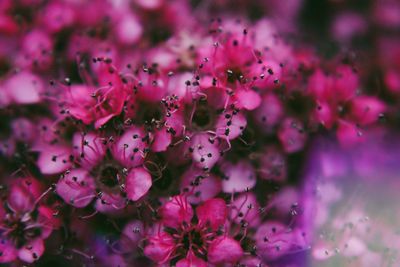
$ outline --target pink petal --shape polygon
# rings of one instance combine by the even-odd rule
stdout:
[[[244,108],[248,110],[253,110],[257,108],[261,103],[261,98],[259,94],[252,90],[237,90],[235,94],[235,98],[238,102],[238,107],[240,108]]]
[[[164,204],[159,210],[159,214],[161,215],[162,219],[164,225],[173,228],[179,228],[183,222],[190,223],[193,216],[193,210],[191,206],[187,201],[186,197],[178,195],[179,196],[173,196],[171,200]]]
[[[0,85],[0,108],[2,108],[6,107],[11,104],[12,100],[11,97],[8,92],[6,88],[1,84]]]
[[[95,104],[95,99],[91,96],[94,90],[89,87],[84,85],[72,85],[66,93],[65,97],[68,105],[69,114],[77,119],[81,120],[85,124],[89,124],[93,122],[94,116],[92,108]]]
[[[380,114],[382,114],[386,109],[386,105],[380,100],[374,97],[366,96],[360,96],[355,98],[351,102],[351,114],[355,122],[361,125],[367,125],[376,122],[379,118]]]
[[[0,263],[5,263],[12,262],[16,260],[18,251],[17,250],[14,246],[9,240],[5,239],[2,238],[0,241]]]
[[[241,264],[244,266],[249,267],[269,267],[269,265],[264,264],[262,260],[259,257],[255,256],[250,256],[241,260],[240,263]]]
[[[284,108],[282,103],[280,99],[274,94],[267,94],[263,96],[261,105],[255,110],[253,114],[257,123],[263,131],[267,132],[271,132],[278,124],[281,120],[284,114]]]
[[[184,115],[183,115],[181,110],[177,110],[176,112],[172,113],[170,117],[166,117],[165,120],[165,127],[168,129],[172,128],[176,135],[179,136],[182,134],[183,127],[184,123]]]
[[[317,103],[317,106],[314,111],[312,115],[314,120],[318,123],[319,123],[328,129],[332,128],[336,118],[334,113],[328,103],[322,101]]]
[[[196,208],[196,213],[199,221],[199,225],[209,225],[215,232],[221,226],[225,223],[227,216],[227,212],[228,212],[226,204],[224,200],[219,198],[213,198],[215,199],[210,199],[206,201],[202,204]]]
[[[121,239],[120,240],[121,244],[120,249],[122,249],[126,252],[130,252],[132,248],[132,247],[136,247],[140,244],[139,243],[143,238],[145,234],[144,230],[144,226],[142,222],[138,220],[134,220],[129,222],[124,226],[122,233]]]
[[[165,96],[167,88],[164,83],[163,80],[153,77],[153,79],[143,79],[143,86],[139,87],[137,97],[144,101],[153,103],[161,101],[164,96]]]
[[[182,176],[181,189],[183,190],[185,188],[190,190],[194,186],[195,188],[192,194],[188,196],[188,201],[193,204],[197,204],[205,201],[216,196],[220,192],[222,187],[220,178],[217,177],[213,174],[209,174],[205,175],[203,171],[196,168],[191,168],[186,171]]]
[[[390,91],[391,92],[397,94],[399,94],[400,92],[400,74],[398,71],[391,69],[385,73],[384,79],[385,83]]]
[[[159,8],[163,3],[165,1],[161,0],[135,0],[134,2],[140,6],[142,8],[151,10]]]
[[[322,100],[329,100],[329,93],[328,93],[331,89],[331,78],[326,76],[320,69],[317,69],[310,77],[308,83],[308,89],[311,94],[316,98]]]
[[[116,142],[112,147],[111,151],[114,158],[124,166],[127,167],[136,167],[140,165],[144,162],[144,156],[145,150],[148,146],[145,140],[146,136],[145,132],[140,128],[134,126],[127,130]]]
[[[262,179],[278,181],[279,182],[285,181],[287,176],[287,162],[286,158],[284,154],[280,149],[275,146],[267,146],[263,151],[259,163],[260,166],[258,170],[259,175]]]
[[[176,267],[207,267],[207,263],[201,259],[195,256],[194,253],[191,252],[190,251],[186,257],[186,258],[180,260],[176,263]]]
[[[26,55],[27,55],[33,59],[37,59],[43,55],[42,51],[46,51],[49,55],[51,51],[53,46],[53,42],[51,37],[47,32],[43,30],[39,30],[39,28],[36,28],[25,35],[22,43],[23,49]]]
[[[4,85],[7,91],[9,96],[18,104],[31,104],[38,103],[41,99],[40,94],[44,88],[42,81],[39,77],[29,72],[19,72],[8,79]]]
[[[349,147],[354,146],[354,145],[364,141],[365,139],[364,132],[351,122],[350,122],[342,120],[338,122],[338,128],[336,132],[336,135],[340,143],[343,147]]]
[[[142,26],[136,17],[127,12],[123,15],[122,16],[116,26],[116,34],[118,38],[121,43],[127,45],[131,45],[135,43],[139,40],[141,36],[143,31],[143,27]]]
[[[8,205],[10,209],[17,213],[24,213],[32,210],[32,209],[37,198],[38,199],[42,192],[42,185],[36,179],[30,178],[19,178],[14,180],[11,185],[10,189],[10,193],[7,200]]]
[[[232,140],[240,136],[247,125],[247,121],[245,115],[241,112],[238,113],[234,112],[227,112],[219,116],[215,126],[217,135],[221,136],[222,137],[226,137],[230,140]]]
[[[221,169],[224,174],[222,182],[222,188],[223,192],[229,193],[240,192],[244,192],[251,189],[255,186],[257,181],[255,171],[253,167],[247,160],[242,160],[235,164],[229,162],[225,162],[221,165]]]
[[[215,109],[220,109],[224,107],[226,102],[227,102],[228,96],[226,93],[227,88],[221,87],[211,86],[212,82],[212,78],[210,77],[204,77],[206,78],[200,80],[200,83],[203,83],[210,82],[206,85],[202,86],[203,88],[202,92],[206,94],[207,96],[207,104],[211,107]]]
[[[283,122],[278,131],[278,137],[281,142],[284,149],[286,153],[292,153],[300,151],[304,147],[307,137],[307,136],[304,130],[302,122],[300,120],[293,118],[286,118]]]
[[[51,32],[59,32],[64,28],[70,26],[74,21],[75,17],[75,13],[70,5],[64,5],[60,3],[56,2],[50,2],[45,9],[43,16],[39,17],[43,20],[43,23],[47,29]]]
[[[53,215],[57,212],[55,210],[49,207],[42,205],[40,205],[37,209],[39,213],[37,221],[40,225],[41,224],[48,226],[49,227],[42,227],[41,235],[40,236],[44,239],[48,238],[53,231],[54,229],[58,229],[61,225],[61,218],[56,217]]]
[[[0,17],[0,33],[5,34],[10,34],[8,35],[15,34],[18,30],[18,25],[12,17],[11,15],[9,16],[5,15],[7,14],[2,14]]]
[[[228,237],[223,236],[216,239],[209,245],[208,252],[208,261],[215,264],[230,263],[235,263],[240,260],[243,255],[243,251],[238,241],[235,240]]]
[[[110,193],[104,192],[101,197],[96,200],[96,202],[95,206],[96,210],[102,213],[109,215],[115,215],[115,216],[127,214],[125,209],[127,202],[125,197],[120,194],[120,192]]]
[[[34,122],[26,118],[21,117],[13,120],[11,126],[13,134],[14,137],[19,140],[25,142],[29,142],[33,140],[35,138],[36,134]]]
[[[255,195],[252,193],[245,193],[240,195],[233,201],[232,206],[230,217],[239,225],[243,221],[247,222],[251,227],[256,227],[260,222],[260,212],[259,210],[260,206],[257,201]]]
[[[308,247],[305,238],[300,230],[295,228],[290,228],[290,229],[281,223],[276,221],[268,221],[259,227],[255,235],[256,244],[261,257],[265,260],[274,260],[279,258],[293,251],[297,251]]]
[[[56,145],[51,145],[46,147],[42,147],[37,163],[38,166],[41,172],[46,175],[56,174],[62,172],[66,170],[71,166],[70,157],[72,155],[71,150],[69,147],[62,145],[58,144]]]
[[[348,66],[342,66],[337,69],[337,76],[335,77],[334,84],[334,89],[335,87],[334,93],[335,97],[336,97],[341,100],[344,101],[348,100],[355,96],[356,94],[357,89],[359,89],[359,78],[357,74]]]
[[[133,200],[131,201],[136,201],[142,197],[147,193],[150,188],[152,184],[152,180],[151,176],[145,169],[140,167],[141,168],[135,168],[131,170],[126,178],[126,191],[128,199]]]
[[[103,116],[96,119],[95,122],[94,127],[95,125],[95,129],[98,129],[105,124],[113,117],[119,113],[110,113],[112,114],[107,114]]]
[[[290,186],[287,186],[277,193],[274,197],[274,203],[276,203],[274,206],[278,212],[284,216],[290,215],[292,211],[293,211],[299,200],[299,195],[298,191],[294,188]]]
[[[101,161],[104,157],[106,152],[106,148],[101,137],[98,136],[94,133],[88,133],[84,135],[80,133],[75,133],[73,137],[73,142],[72,140],[73,147],[73,151],[75,158],[79,160],[81,164],[80,165],[85,168],[89,169],[93,167]]]
[[[40,258],[44,252],[45,249],[43,240],[39,238],[31,241],[27,243],[21,248],[19,249],[18,254],[19,259],[23,261],[28,263],[32,263]]]
[[[65,202],[70,204],[77,208],[81,208],[86,206],[94,199],[95,195],[95,184],[94,180],[90,175],[87,170],[81,169],[73,169],[63,176],[61,177],[56,186],[56,192]]]
[[[151,150],[154,152],[161,152],[166,151],[168,147],[171,142],[172,138],[171,134],[167,132],[166,128],[163,128],[155,130],[154,137],[154,142],[152,143]]]
[[[218,148],[218,144],[217,140],[211,141],[210,140],[211,135],[202,133],[194,136],[191,141],[188,150],[193,149],[193,152],[189,152],[192,154],[192,158],[196,166],[200,168],[206,169],[210,169],[213,167],[220,157],[220,153]]]
[[[144,248],[144,253],[147,257],[156,262],[160,264],[167,262],[170,258],[170,257],[174,250],[174,246],[175,246],[173,238],[168,234],[164,232],[161,232],[161,233],[155,236],[150,237],[148,241],[148,245]]]

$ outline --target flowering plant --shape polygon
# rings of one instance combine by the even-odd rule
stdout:
[[[127,1],[109,0],[80,1],[68,0],[1,0],[0,8],[0,263],[9,266],[141,266],[214,267],[243,266],[247,267],[340,266],[397,266],[398,234],[393,234],[400,225],[398,211],[388,216],[376,210],[375,204],[385,203],[389,210],[397,209],[385,201],[366,197],[379,183],[388,185],[386,200],[395,200],[398,187],[398,137],[400,94],[400,4],[393,0],[354,1],[274,0],[216,0],[131,0]]]

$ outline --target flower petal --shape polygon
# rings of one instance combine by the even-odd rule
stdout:
[[[87,206],[95,197],[95,183],[93,178],[89,174],[87,170],[81,169],[73,169],[63,177],[59,180],[56,186],[56,191],[59,196],[67,203],[71,204],[75,207],[80,208]]]
[[[191,206],[188,202],[186,197],[180,195],[174,196],[171,200],[166,203],[159,209],[159,213],[165,226],[177,229],[180,227],[183,222],[189,223],[193,216],[193,210]]]
[[[209,245],[208,254],[208,261],[215,264],[228,263],[234,263],[238,261],[243,255],[243,250],[240,245],[239,242],[229,237],[224,236],[216,239]]]
[[[6,263],[11,262],[16,260],[18,251],[10,241],[6,239],[1,239],[0,242],[0,263]]]
[[[60,173],[66,170],[71,166],[70,157],[72,153],[69,147],[62,145],[50,145],[52,146],[42,147],[40,153],[37,163],[39,168],[43,174],[48,175]]]
[[[226,204],[224,200],[220,198],[213,198],[215,199],[210,199],[204,202],[204,203],[197,207],[196,212],[199,221],[199,225],[205,225],[203,226],[209,225],[215,232],[221,226],[225,223],[227,216],[227,212],[228,212]]]
[[[222,182],[222,188],[223,192],[229,193],[240,192],[244,192],[254,187],[256,183],[256,176],[255,171],[253,167],[247,160],[242,160],[237,163],[233,164],[229,162],[225,162],[221,165],[221,169],[224,175]]]
[[[126,191],[128,199],[133,200],[131,201],[136,201],[145,195],[151,187],[152,183],[152,179],[150,174],[143,168],[139,167],[140,168],[135,168],[130,171],[126,179]]]
[[[149,243],[144,249],[144,253],[147,257],[160,264],[167,262],[169,260],[172,253],[174,249],[174,241],[172,237],[168,234],[164,232],[163,232],[155,236],[151,237],[150,237],[148,241]]]
[[[21,260],[25,262],[32,263],[40,258],[44,252],[45,249],[43,240],[39,238],[31,241],[27,243],[21,248],[20,248],[18,252],[18,256]]]

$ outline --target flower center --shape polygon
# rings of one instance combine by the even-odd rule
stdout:
[[[347,102],[342,102],[340,103],[339,103],[337,107],[337,111],[340,117],[345,117],[348,113],[349,115],[351,107],[350,104]]]
[[[13,241],[17,248],[21,247],[25,244],[27,240],[31,240],[41,235],[41,228],[38,226],[31,226],[31,224],[35,224],[30,217],[26,222],[20,217],[13,214],[7,214],[8,219],[5,222],[6,229],[1,235],[7,235],[9,239]]]
[[[184,234],[182,239],[182,243],[185,250],[188,251],[189,249],[193,249],[193,245],[196,247],[194,248],[198,248],[202,247],[203,243],[203,240],[201,235],[198,231],[194,230],[191,230]]]
[[[200,100],[193,115],[192,122],[193,127],[197,130],[210,130],[212,127],[214,123],[214,114],[210,111],[214,110],[208,106],[206,101],[204,100]]]
[[[145,102],[141,102],[140,104],[141,108],[140,109],[136,111],[136,116],[135,114],[134,121],[137,122],[144,123],[145,126],[147,130],[150,130],[161,123],[163,119],[163,112],[162,108],[158,105],[151,103]]]
[[[105,166],[100,173],[100,177],[99,179],[102,184],[103,185],[109,188],[112,188],[118,185],[120,180],[120,177],[119,172],[117,168],[113,166]]]
[[[233,68],[231,68],[226,70],[227,80],[228,82],[233,84],[237,81],[241,82],[242,81],[244,77],[242,71],[237,67]]]
[[[197,126],[201,128],[206,126],[209,125],[211,118],[210,120],[210,115],[208,110],[203,108],[198,108],[194,114],[193,119],[193,123]]]

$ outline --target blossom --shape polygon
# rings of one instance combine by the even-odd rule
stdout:
[[[399,219],[393,205],[398,187],[398,145],[400,77],[398,27],[400,5],[394,0],[373,0],[355,4],[344,1],[208,0],[198,1],[134,0],[130,1],[110,0],[75,1],[67,0],[1,0],[0,8],[0,263],[14,266],[26,264],[80,266],[214,266],[285,267],[317,265],[363,266],[396,265],[397,238],[394,229]]]
[[[145,195],[152,185],[152,178],[148,171],[141,166],[143,162],[146,145],[144,133],[140,129],[133,127],[126,132],[116,141],[112,143],[108,151],[114,156],[110,158],[106,157],[107,147],[102,137],[96,136],[93,132],[83,135],[76,133],[73,139],[74,143],[74,154],[81,166],[66,171],[59,180],[56,186],[56,192],[68,203],[76,207],[85,207],[94,199],[96,199],[96,207],[99,211],[106,212],[110,212],[124,208],[126,205],[127,200],[136,201]]]
[[[174,197],[160,208],[161,222],[164,228],[149,236],[147,245],[144,250],[145,255],[160,264],[168,262],[180,254],[183,258],[176,263],[182,266],[187,266],[188,262],[195,262],[200,266],[205,266],[207,261],[214,264],[227,263],[235,263],[242,257],[243,251],[239,242],[228,236],[218,234],[219,229],[225,224],[228,215],[228,211],[224,200],[217,198],[208,199],[196,208],[195,213],[185,195],[179,195]],[[194,218],[194,213],[196,214],[196,221]]]
[[[26,178],[17,178],[11,185],[10,192],[6,201],[2,203],[0,212],[1,218],[1,249],[0,262],[5,263],[13,262],[18,258],[24,262],[31,263],[38,260],[44,252],[44,240],[48,238],[54,229],[58,228],[60,224],[59,220],[51,215],[54,213],[52,208],[43,204],[39,203],[42,197],[42,185],[35,179],[28,177]]]

